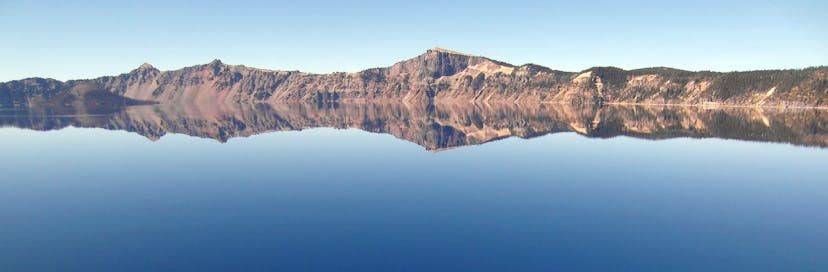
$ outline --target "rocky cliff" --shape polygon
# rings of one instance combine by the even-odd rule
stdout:
[[[312,74],[295,71],[275,71],[225,64],[218,60],[205,64],[172,71],[160,71],[147,63],[129,73],[86,80],[76,80],[65,82],[36,78],[0,83],[0,106],[26,105],[83,86],[112,93],[132,100],[151,101],[167,104],[219,105],[225,103],[249,103],[299,101],[327,102],[332,101],[402,101],[407,103],[428,104],[436,101],[483,102],[522,102],[582,104],[693,104],[795,107],[828,107],[828,67],[817,67],[798,70],[779,70],[723,73],[715,72],[694,72],[665,68],[649,68],[629,71],[611,67],[597,67],[578,72],[558,71],[532,64],[517,66],[481,57],[435,48],[417,57],[383,68],[376,68],[353,73]]]

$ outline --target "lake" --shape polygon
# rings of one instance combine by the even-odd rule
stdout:
[[[620,106],[582,107],[567,105],[470,105],[338,104],[233,105],[207,108],[157,105],[110,109],[6,109],[0,112],[0,171],[0,271],[292,271],[303,270],[456,271],[552,271],[559,270],[618,271],[825,271],[828,267],[828,183],[825,170],[828,154],[828,111],[809,109],[709,108]]]

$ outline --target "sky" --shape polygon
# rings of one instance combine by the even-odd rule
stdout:
[[[0,1],[0,82],[36,76],[62,80],[91,78],[128,72],[146,62],[162,70],[176,69],[221,59],[224,63],[271,69],[326,73],[338,71],[352,72],[374,67],[383,67],[419,55],[434,46],[517,64],[533,63],[564,71],[579,71],[595,66],[614,66],[628,69],[662,66],[691,70],[721,71],[798,68],[828,64],[828,1],[566,1],[321,1],[203,1],[198,3],[183,1]]]

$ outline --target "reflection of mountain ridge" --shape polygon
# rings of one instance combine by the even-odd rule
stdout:
[[[813,109],[785,110],[781,109],[616,106],[586,107],[563,104],[439,104],[421,106],[402,103],[312,103],[238,104],[229,103],[208,107],[189,105],[160,105],[127,107],[123,109],[107,111],[77,108],[73,111],[56,112],[51,109],[30,108],[0,113],[0,125],[41,130],[53,130],[70,126],[100,128],[133,132],[155,140],[168,133],[175,133],[226,141],[231,138],[248,136],[273,131],[286,131],[320,127],[355,128],[371,132],[389,134],[433,150],[479,144],[513,136],[528,138],[559,132],[574,132],[590,137],[606,138],[624,135],[638,138],[661,139],[680,137],[704,138],[709,137],[769,142],[778,142],[821,147],[828,146],[828,111]]]

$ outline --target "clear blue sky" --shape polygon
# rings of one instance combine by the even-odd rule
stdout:
[[[126,3],[111,1],[0,1],[0,81],[36,76],[66,79],[89,78],[126,72],[147,61],[163,71],[204,63],[218,57],[227,63],[263,68],[315,72],[354,71],[391,64],[417,55],[432,47],[440,47],[485,56],[515,64],[535,63],[556,69],[578,71],[594,66],[616,66],[624,68],[667,66],[693,70],[716,70],[721,71],[804,67],[828,64],[828,1],[684,1],[523,1],[285,1],[191,3],[167,1],[133,1]]]

